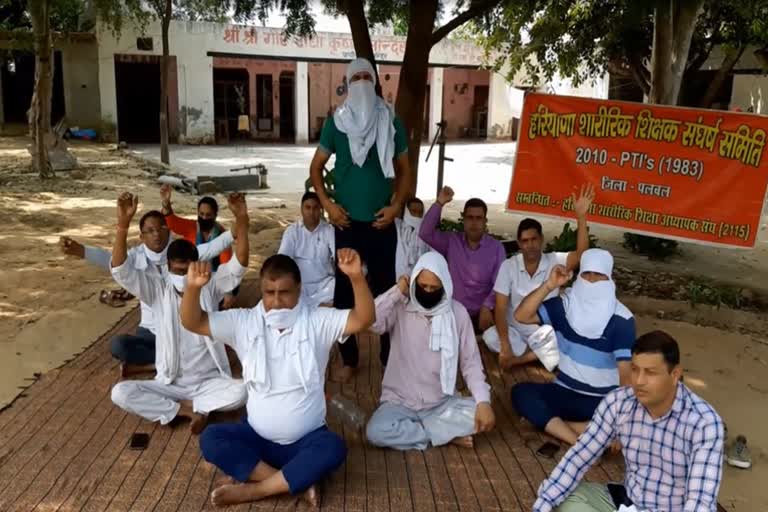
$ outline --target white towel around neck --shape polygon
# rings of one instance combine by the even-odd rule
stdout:
[[[292,357],[304,391],[308,393],[311,385],[320,383],[318,366],[314,353],[314,346],[310,352],[302,350],[302,343],[311,342],[309,319],[310,308],[301,299],[298,305],[291,310],[292,324],[291,333],[281,341],[288,344],[286,352]],[[257,317],[256,325],[258,326],[254,336],[253,344],[243,362],[243,377],[247,386],[257,392],[263,393],[271,391],[271,380],[269,375],[266,336],[268,327],[263,302],[260,302],[252,311]]]
[[[393,162],[395,146],[394,112],[386,102],[375,94],[376,75],[371,64],[366,59],[358,58],[349,63],[346,74],[348,92],[346,100],[334,113],[334,122],[338,130],[346,134],[348,138],[352,160],[358,167],[362,167],[366,160],[370,149],[376,144],[380,165],[385,178],[395,178]],[[373,79],[372,82],[361,80],[351,83],[352,76],[362,71],[368,71]]]
[[[450,396],[455,395],[459,355],[459,342],[457,325],[453,309],[453,287],[447,263],[444,257],[434,250],[423,255],[417,262],[412,272],[410,282],[410,300],[405,310],[424,315],[431,318],[431,327],[429,343],[430,350],[440,352],[441,360],[440,380],[443,393]],[[443,286],[444,293],[441,301],[434,308],[427,310],[415,299],[416,279],[423,270],[428,270],[438,276]]]

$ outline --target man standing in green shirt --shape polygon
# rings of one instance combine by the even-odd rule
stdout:
[[[384,100],[375,94],[375,75],[372,65],[365,59],[357,58],[349,64],[346,73],[348,91],[346,100],[324,124],[319,144],[310,166],[310,175],[313,186],[335,229],[336,249],[352,248],[358,251],[367,267],[368,279],[374,296],[383,293],[396,284],[395,265],[397,234],[393,221],[400,213],[409,193],[409,186],[411,179],[405,128]],[[334,299],[334,308],[353,308],[354,298],[349,279],[337,269]],[[340,378],[348,381],[358,364],[358,346],[354,337],[340,346],[344,366]],[[322,176],[324,167],[332,154],[336,155],[334,171],[335,185],[335,197],[333,202],[325,192]],[[385,367],[389,353],[389,337],[385,334],[381,339],[380,360]]]

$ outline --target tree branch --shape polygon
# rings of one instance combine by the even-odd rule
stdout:
[[[701,108],[711,108],[713,103],[730,73],[735,65],[740,59],[746,48],[746,44],[741,44],[738,48],[727,53],[723,60],[720,67],[711,81],[700,103]]]
[[[629,67],[632,77],[637,84],[643,91],[646,96],[649,95],[651,86],[650,83],[650,73],[647,68],[642,62],[641,58],[637,55],[633,55],[629,60]]]
[[[433,46],[438,43],[451,32],[465,23],[489,10],[499,4],[502,0],[481,0],[475,2],[466,10],[433,32],[431,44]]]

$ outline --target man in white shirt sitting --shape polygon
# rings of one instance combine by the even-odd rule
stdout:
[[[283,235],[278,253],[291,257],[299,267],[302,279],[302,291],[305,297],[315,304],[322,305],[332,305],[335,283],[335,238],[333,226],[326,222],[323,218],[323,210],[316,192],[306,192],[303,196],[301,202],[301,219],[287,227]]]
[[[200,442],[203,457],[233,479],[235,483],[219,485],[211,494],[211,502],[217,506],[249,502],[284,493],[301,494],[313,505],[317,504],[316,483],[340,466],[347,455],[343,440],[327,428],[324,382],[330,351],[335,341],[368,328],[375,319],[374,300],[362,271],[361,259],[356,251],[347,248],[337,251],[338,267],[350,280],[354,296],[354,309],[348,310],[319,307],[302,298],[300,270],[295,261],[284,255],[274,255],[266,260],[261,270],[262,301],[254,308],[205,313],[200,307],[199,294],[210,280],[210,265],[198,262],[190,266],[181,314],[185,329],[230,345],[235,350],[241,362],[248,395],[246,420],[242,423],[210,425],[203,433]]]
[[[123,193],[118,200],[118,223],[112,257],[112,273],[115,281],[150,307],[156,322],[156,345],[155,364],[157,372],[154,380],[122,381],[112,388],[112,400],[120,408],[166,426],[178,416],[192,418],[191,430],[193,434],[199,434],[207,422],[207,415],[212,411],[237,409],[245,402],[245,388],[242,381],[233,379],[224,347],[213,343],[210,339],[185,330],[181,325],[179,310],[181,299],[185,292],[185,276],[191,262],[198,260],[197,248],[187,240],[175,240],[167,249],[167,271],[162,273],[139,270],[129,257],[126,245],[126,235],[138,203],[138,198],[129,193]],[[229,200],[229,206],[236,219],[236,231],[238,239],[235,258],[219,268],[215,278],[200,297],[199,290],[195,298],[206,310],[215,311],[224,294],[229,292],[239,284],[246,270],[249,256],[247,207],[241,194],[231,194]]]
[[[536,219],[527,218],[520,222],[517,232],[519,252],[506,260],[499,269],[494,288],[496,298],[495,325],[483,332],[483,339],[489,349],[499,354],[499,364],[504,369],[540,360],[550,372],[558,363],[559,355],[555,333],[551,326],[524,325],[514,320],[514,312],[524,298],[543,284],[549,276],[554,265],[564,265],[570,271],[574,271],[579,264],[582,253],[589,248],[589,235],[586,217],[595,195],[592,185],[582,186],[578,199],[574,194],[572,198],[577,219],[577,246],[576,251],[543,253],[544,240],[542,226]],[[547,299],[557,296],[559,291],[555,289]],[[500,342],[508,339],[507,343]]]
[[[396,276],[409,276],[419,258],[432,249],[419,237],[419,233],[424,213],[424,205],[421,199],[414,197],[409,199],[404,210],[402,219],[396,218],[394,222],[397,229],[398,240],[396,252]]]
[[[156,327],[152,308],[140,301],[140,321],[135,334],[119,334],[111,339],[110,346],[113,357],[121,362],[120,372],[122,379],[137,374],[155,370],[155,335]],[[128,257],[133,263],[136,269],[161,276],[168,273],[167,260],[167,250],[173,240],[162,212],[151,210],[141,216],[139,224],[141,244],[128,250]],[[66,255],[79,257],[111,273],[111,251],[98,247],[84,245],[65,235],[60,242],[62,250]],[[233,239],[231,232],[227,231],[212,241],[197,246],[199,261],[212,260],[232,245]]]

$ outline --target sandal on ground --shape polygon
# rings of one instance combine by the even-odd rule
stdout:
[[[99,297],[99,301],[104,304],[116,308],[125,306],[125,302],[116,296],[115,292],[112,291],[102,290]]]

